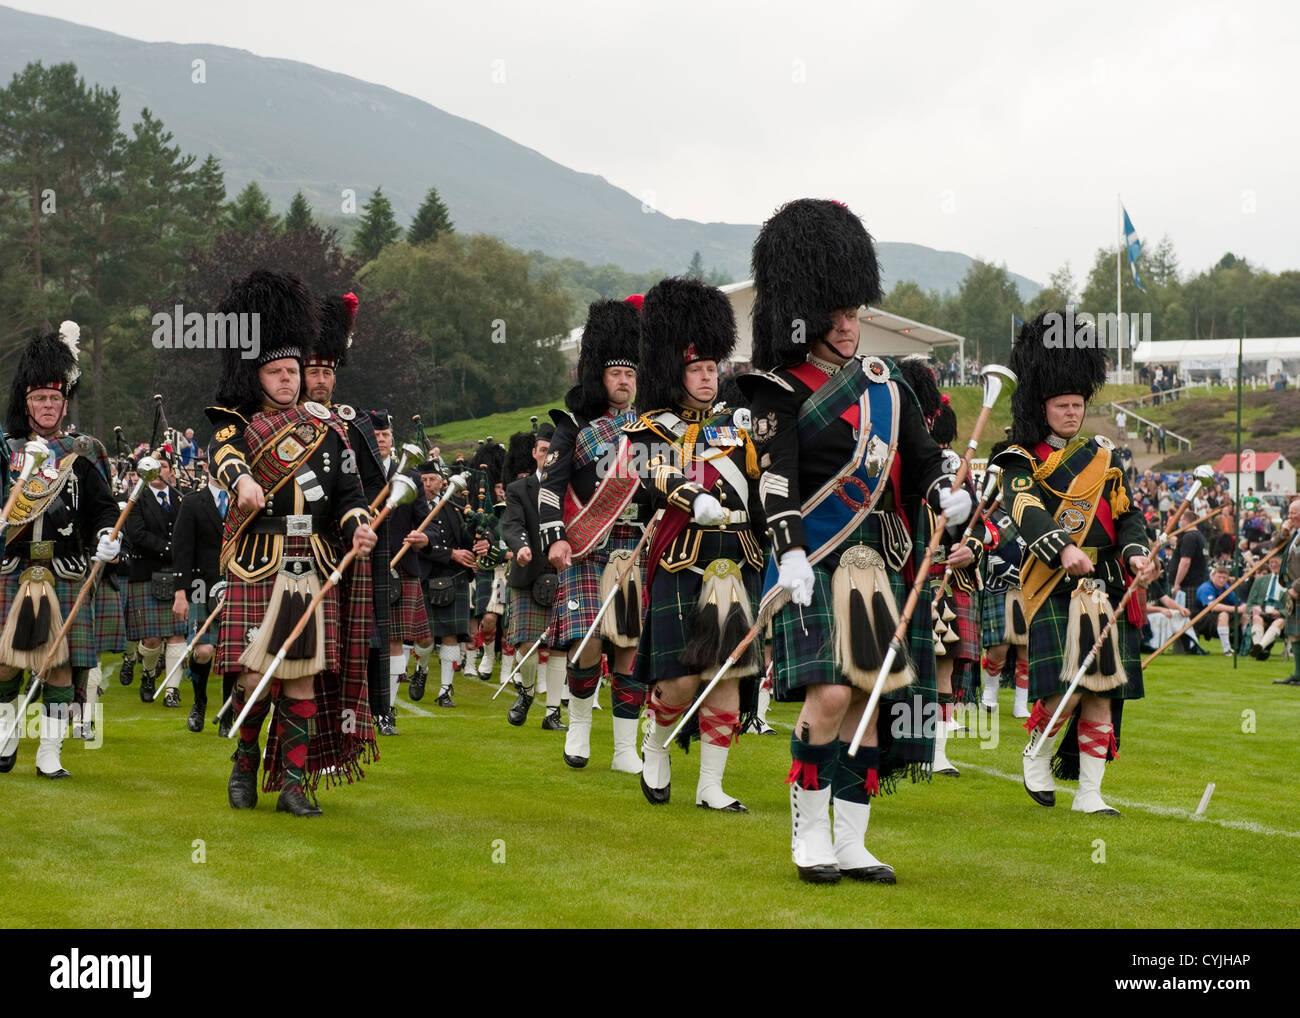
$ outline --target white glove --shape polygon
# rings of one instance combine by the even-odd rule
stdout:
[[[104,532],[100,537],[94,559],[108,564],[118,558],[121,548],[121,540],[111,538],[111,532]]]
[[[954,493],[950,488],[940,488],[940,504],[945,516],[947,526],[962,526],[970,517],[973,505],[969,494],[965,489],[961,489]]]
[[[697,496],[693,503],[693,522],[703,526],[713,526],[727,521],[728,515],[718,500],[711,495],[705,493]]]
[[[780,558],[779,567],[778,584],[789,592],[792,601],[796,604],[806,606],[811,605],[814,588],[814,574],[803,549],[792,549],[785,552]]]

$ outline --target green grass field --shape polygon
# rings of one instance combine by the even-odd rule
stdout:
[[[400,736],[381,740],[382,758],[356,786],[321,793],[325,817],[306,821],[274,813],[274,796],[264,796],[256,811],[232,811],[225,802],[231,744],[184,730],[185,711],[141,704],[135,687],[120,686],[114,658],[98,750],[68,739],[63,757],[72,779],[49,783],[34,776],[32,743],[22,745],[16,770],[0,779],[7,848],[2,890],[10,928],[323,927],[1077,927],[1274,928],[1298,925],[1300,893],[1294,878],[1300,835],[1300,781],[1295,764],[1300,688],[1271,685],[1290,664],[1167,656],[1147,671],[1148,697],[1125,712],[1123,755],[1108,767],[1103,793],[1125,814],[1119,819],[1073,814],[1064,791],[1052,811],[1034,805],[1019,785],[1023,731],[1010,715],[1010,690],[1003,690],[1001,718],[981,739],[953,739],[948,750],[963,776],[910,786],[877,803],[867,845],[898,871],[898,885],[802,885],[789,859],[788,734],[796,714],[793,705],[774,705],[770,717],[780,736],[745,736],[732,752],[726,788],[749,806],[749,816],[710,814],[693,806],[697,758],[675,753],[673,802],[653,808],[641,796],[636,777],[610,772],[609,712],[596,712],[592,763],[573,772],[561,760],[562,734],[541,731],[539,707],[522,730],[505,724],[508,696],[489,702],[494,685],[458,680],[455,710],[399,699]],[[1218,785],[1204,820],[1191,817],[1209,780]]]

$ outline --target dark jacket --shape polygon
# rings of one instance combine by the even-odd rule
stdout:
[[[395,507],[386,519],[389,562],[403,546],[404,538],[419,525],[430,512],[431,507],[422,494],[423,490],[419,475],[409,470],[406,475],[412,479],[418,494],[413,502]],[[422,580],[429,576],[432,563],[424,549],[414,548],[404,555],[396,567],[398,571]],[[439,533],[435,521],[422,531],[429,537],[431,547]],[[448,506],[439,516],[451,510]],[[396,460],[391,466],[395,473]]]
[[[536,473],[510,483],[506,488],[507,506],[501,522],[501,535],[507,546],[516,555],[510,567],[508,581],[510,586],[516,588],[530,587],[537,578],[545,573],[556,571],[549,564],[540,539],[537,499],[540,483]],[[531,549],[532,559],[526,566],[520,565],[517,554],[525,545]]]
[[[210,489],[206,486],[184,497],[172,531],[172,562],[177,575],[177,589],[183,589],[192,603],[207,603],[207,593],[221,578],[218,564],[223,532],[223,522]]]
[[[131,544],[131,566],[129,578],[131,582],[148,582],[154,573],[173,571],[173,530],[182,500],[181,492],[172,487],[166,488],[170,508],[165,511],[159,502],[157,491],[147,484],[127,519],[125,528]]]

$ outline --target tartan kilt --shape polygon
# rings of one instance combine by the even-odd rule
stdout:
[[[133,642],[148,638],[164,638],[186,635],[186,622],[176,620],[172,613],[172,600],[162,602],[153,597],[151,581],[131,581],[128,586],[128,608],[126,630],[127,638]]]
[[[427,593],[422,599],[426,606],[432,638],[436,641],[444,637],[451,636],[463,640],[468,639],[471,594],[470,585],[461,574],[457,574],[456,597],[452,604],[441,608],[432,606],[427,599]]]
[[[881,551],[884,537],[876,512],[870,513],[835,551],[813,565],[814,592],[811,606],[785,605],[773,616],[774,699],[784,702],[804,700],[804,688],[813,685],[853,685],[834,664],[832,576],[841,552],[860,543]],[[928,777],[933,755],[933,735],[926,736],[924,722],[929,705],[936,702],[935,660],[930,609],[932,590],[928,577],[907,629],[907,651],[918,679],[908,686],[882,695],[877,715],[876,732],[880,755],[879,779],[881,793],[891,794],[900,778],[908,775],[914,782]],[[901,573],[887,569],[890,586],[900,612],[910,590]],[[925,527],[912,526],[913,564],[918,565],[928,537]],[[910,718],[911,722],[896,738],[897,719]]]
[[[554,605],[545,608],[532,598],[530,587],[510,587],[505,638],[506,642],[522,651],[532,646],[550,625],[556,614],[556,607],[561,604],[558,594]],[[556,646],[553,639],[547,645]]]
[[[507,579],[508,566],[503,564],[498,566],[492,571],[489,589],[489,597],[481,612],[479,613],[479,617],[489,614],[503,616],[507,609],[507,600],[509,596],[509,589]]]
[[[206,603],[193,601],[190,604],[186,633],[187,638],[192,637],[205,622],[211,609]],[[218,616],[203,634],[196,642],[195,646],[206,645],[211,646],[215,645],[214,633],[219,631],[221,624],[221,615]]]
[[[92,668],[98,664],[98,653],[96,644],[93,602],[88,599],[74,619],[67,637],[69,652],[69,661],[57,667]],[[35,563],[48,567],[48,561],[37,563],[24,558],[12,572],[3,576],[3,580],[0,584],[0,626],[7,620],[12,609],[18,592],[20,574]],[[62,617],[66,619],[85,580],[71,580],[55,577],[54,584]]]
[[[692,636],[693,625],[704,580],[702,573],[688,567],[672,574],[660,566],[655,570],[636,654],[633,677],[636,682],[647,686],[693,673],[680,660]],[[763,575],[747,563],[739,537],[726,531],[705,532],[696,566],[702,569],[717,558],[727,558],[740,564],[742,581],[749,596],[751,617],[755,617]],[[721,540],[710,546],[709,539],[715,532]],[[761,673],[763,660],[759,657],[759,669]],[[724,663],[719,659],[714,669]],[[728,677],[737,677],[733,670]]]
[[[389,641],[413,644],[427,645],[432,639],[429,617],[430,610],[424,595],[424,588],[419,579],[401,570],[401,595],[398,603],[390,606],[388,621]],[[393,582],[390,574],[389,583]]]
[[[111,585],[106,576],[101,576],[95,592],[94,611],[95,640],[100,654],[123,652],[126,645],[126,632],[123,594],[119,589]]]
[[[556,602],[566,607],[557,621],[558,628],[552,645],[566,649],[583,638],[599,611],[602,601],[600,593],[600,578],[608,562],[611,551],[620,550],[633,551],[638,544],[642,531],[637,527],[626,524],[614,524],[605,544],[595,549],[584,558],[573,562],[569,568],[561,573]],[[643,589],[645,576],[645,555],[639,565]]]
[[[1006,631],[1006,597],[1008,590],[992,590],[986,587],[980,594],[980,630],[981,648],[1003,644]]]
[[[1285,639],[1292,641],[1300,641],[1300,611],[1285,616],[1284,635]]]
[[[1062,676],[1061,671],[1064,657],[1070,600],[1070,589],[1061,593],[1058,588],[1038,610],[1030,624],[1028,638],[1029,682],[1029,697],[1031,701],[1050,697],[1064,692],[1073,676]],[[1140,632],[1121,614],[1116,623],[1122,662],[1128,679],[1126,683],[1111,690],[1094,694],[1107,699],[1141,699],[1144,695],[1143,677],[1139,657]],[[1113,593],[1107,592],[1113,607],[1119,602]]]
[[[959,640],[945,644],[946,656],[956,660],[978,661],[981,654],[981,644],[980,621],[975,600],[976,595],[960,590],[953,590],[944,600],[951,604],[956,618],[947,623],[959,636]]]
[[[497,567],[492,568],[480,568],[476,571],[473,583],[473,590],[472,613],[474,618],[480,618],[489,612],[496,611],[491,606],[494,580],[497,574]]]

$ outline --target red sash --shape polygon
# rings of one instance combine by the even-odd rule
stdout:
[[[810,362],[804,361],[789,369],[792,374],[811,389],[815,391],[831,377],[825,372]],[[855,402],[840,414],[840,418],[849,423],[856,431],[860,424],[860,417],[859,404]]]

